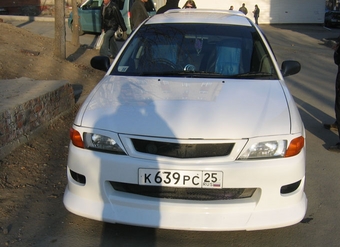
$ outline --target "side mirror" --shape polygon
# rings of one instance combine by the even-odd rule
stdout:
[[[299,62],[292,60],[289,60],[282,62],[281,71],[283,77],[285,77],[296,74],[301,70],[301,64]]]
[[[93,68],[107,72],[110,67],[110,59],[106,56],[96,56],[91,59],[90,63]]]

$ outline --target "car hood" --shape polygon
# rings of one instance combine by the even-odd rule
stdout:
[[[105,76],[91,93],[84,103],[77,116],[75,124],[80,126],[111,131],[119,133],[159,137],[180,138],[227,139],[248,138],[258,136],[278,135],[290,133],[291,126],[289,109],[283,87],[279,80],[237,80],[182,78],[133,77]]]

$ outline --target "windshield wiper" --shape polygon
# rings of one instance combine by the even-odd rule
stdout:
[[[224,75],[216,72],[200,71],[182,71],[178,74],[180,75],[192,77],[196,77],[213,78],[221,78],[225,77]]]
[[[273,77],[277,77],[274,74],[265,72],[249,72],[245,73],[232,75],[227,76],[227,78],[258,78],[271,77],[269,78]]]
[[[225,77],[225,76],[219,73],[202,71],[165,71],[161,72],[143,72],[138,75],[143,76],[181,76],[188,77],[186,76],[193,77],[208,77],[221,78]]]
[[[141,76],[181,76],[185,77],[204,78],[226,78],[230,79],[245,78],[251,79],[254,78],[262,78],[266,77],[270,78],[275,77],[277,77],[273,74],[262,72],[249,72],[240,74],[230,75],[225,75],[220,73],[203,71],[164,71],[162,72],[143,72],[138,75]]]
[[[160,71],[155,72],[151,71],[146,71],[148,72],[142,72],[138,75],[141,76],[172,76],[177,75],[182,72],[174,71],[170,71],[158,72]]]

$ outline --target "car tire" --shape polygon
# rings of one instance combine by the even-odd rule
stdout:
[[[122,40],[123,35],[123,31],[121,27],[119,26],[117,30],[114,35],[115,39],[118,41],[122,41],[123,39]]]
[[[80,36],[84,35],[84,32],[81,27],[81,24],[79,23],[78,31],[79,35]],[[72,21],[70,28],[71,28],[71,32],[73,32],[73,23]]]

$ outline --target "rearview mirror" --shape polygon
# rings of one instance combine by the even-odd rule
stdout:
[[[285,77],[296,74],[300,71],[301,67],[301,64],[297,61],[291,60],[287,60],[283,62],[282,61],[281,72],[283,77]]]
[[[110,59],[106,56],[96,56],[91,59],[90,63],[93,68],[107,72],[110,67]]]

